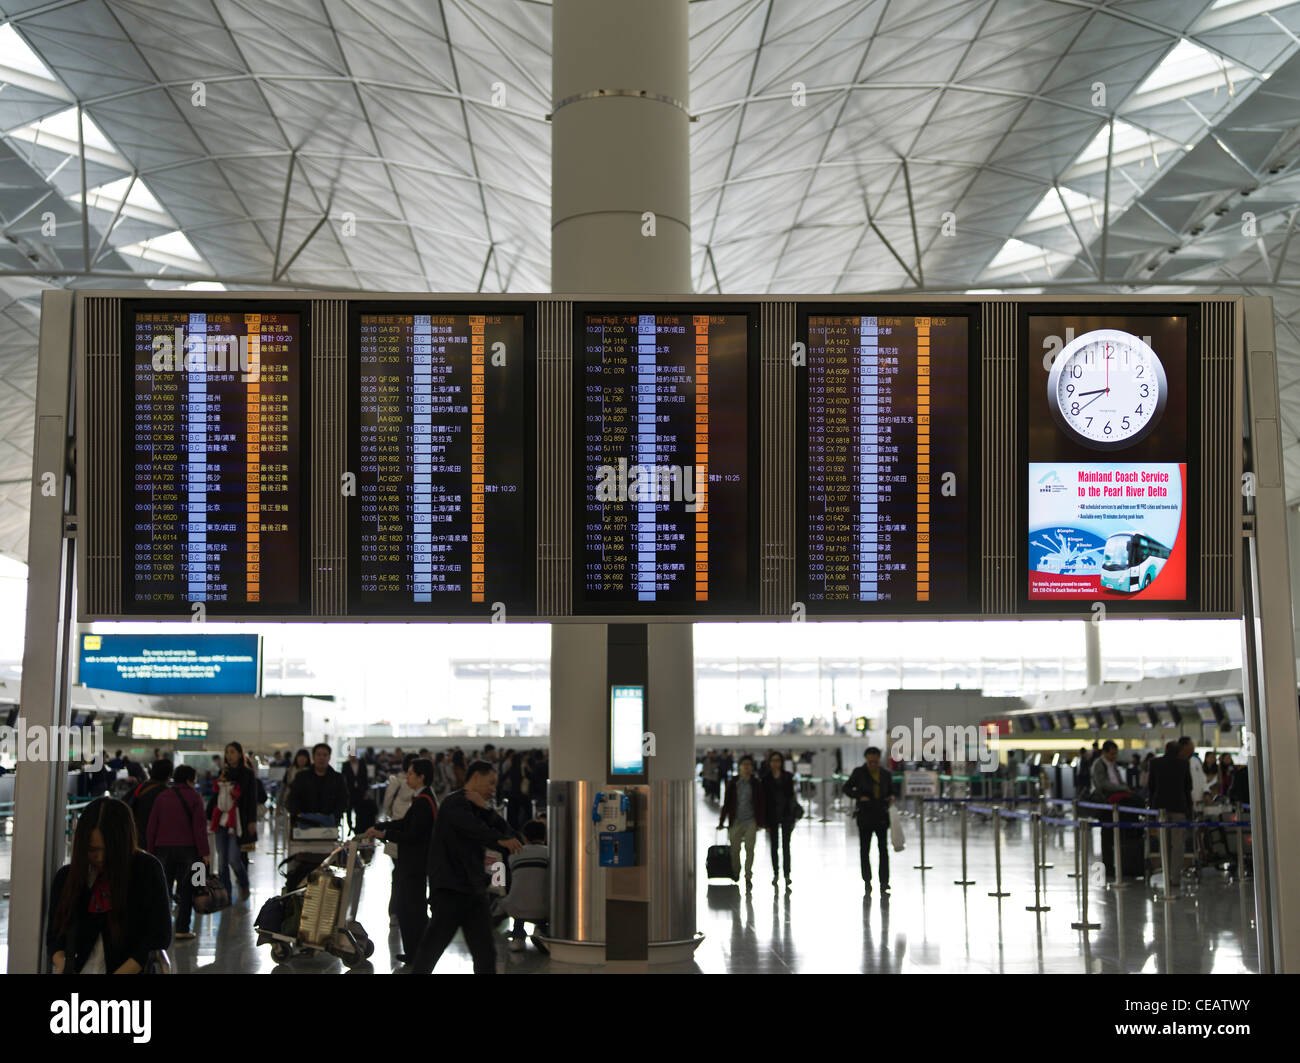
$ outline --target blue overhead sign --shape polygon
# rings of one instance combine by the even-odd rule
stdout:
[[[254,635],[187,634],[183,635],[145,635],[83,634],[80,638],[80,683],[93,688],[143,694],[258,694],[260,687],[260,636]]]

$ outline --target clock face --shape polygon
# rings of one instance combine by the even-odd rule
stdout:
[[[1112,328],[1088,332],[1072,340],[1055,360],[1048,379],[1048,403],[1054,418],[1066,435],[1088,448],[1105,451],[1124,449],[1144,439],[1161,420],[1167,400],[1167,383],[1163,366],[1154,350],[1139,337]]]

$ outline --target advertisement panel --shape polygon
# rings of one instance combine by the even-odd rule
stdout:
[[[1026,321],[1029,368],[1025,484],[1026,492],[1025,597],[1030,604],[1074,601],[1119,604],[1157,602],[1188,606],[1193,602],[1191,575],[1198,568],[1188,536],[1194,525],[1194,478],[1188,478],[1194,450],[1187,410],[1191,401],[1189,363],[1194,308],[1185,307],[1171,314],[1138,311],[1107,314],[1029,313]]]

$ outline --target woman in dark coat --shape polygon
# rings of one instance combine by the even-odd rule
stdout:
[[[132,811],[122,802],[103,797],[89,804],[80,815],[74,837],[71,861],[56,873],[52,886],[46,940],[56,973],[140,973],[147,969],[152,951],[164,949],[171,943],[170,902],[163,867],[156,858],[138,847]]]
[[[786,889],[791,889],[790,839],[796,820],[796,801],[792,775],[784,769],[785,760],[780,752],[772,752],[768,759],[768,771],[762,780],[766,826],[770,847],[773,872],[773,887],[778,885],[780,874],[778,843],[784,856]]]

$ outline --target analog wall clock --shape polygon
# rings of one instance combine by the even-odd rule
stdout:
[[[1114,451],[1128,448],[1147,437],[1159,423],[1167,403],[1168,387],[1164,368],[1156,352],[1140,337],[1115,329],[1099,329],[1082,334],[1066,345],[1054,362],[1048,378],[1048,403],[1055,422],[1068,437],[1088,448],[1100,451]]]

